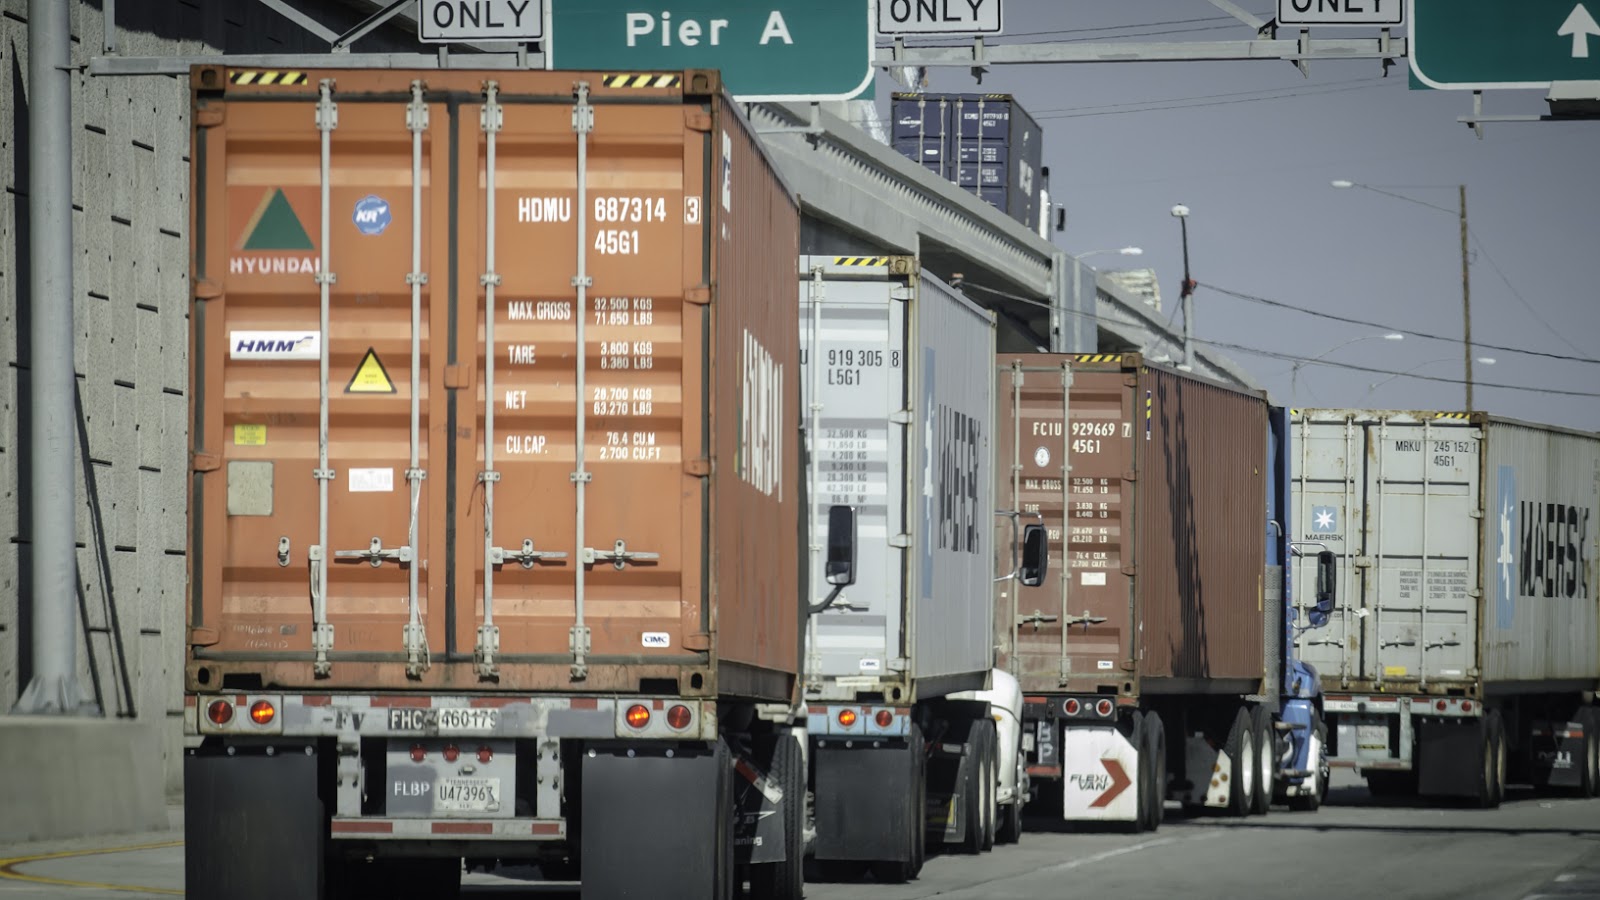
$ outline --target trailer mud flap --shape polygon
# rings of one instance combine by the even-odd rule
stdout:
[[[1139,807],[1138,750],[1116,728],[1108,727],[1069,727],[1062,731],[1061,754],[1063,770],[1063,818],[1067,820],[1102,821],[1136,821]]]
[[[590,746],[582,758],[581,878],[585,897],[649,896],[654,900],[705,900],[718,897],[731,879],[733,764],[727,745],[719,741],[714,748],[679,745],[646,751],[642,746]]]
[[[321,897],[327,827],[318,792],[318,759],[299,751],[274,755],[204,755],[191,751],[185,758],[185,895],[192,900],[276,900]]]
[[[1530,752],[1531,778],[1535,785],[1574,788],[1582,786],[1584,755],[1586,749],[1584,723],[1539,721],[1532,726]]]
[[[883,741],[882,746],[845,748],[842,743],[821,742],[814,750],[815,778],[816,859],[829,860],[874,860],[905,861],[910,851],[908,839],[914,814],[915,786],[912,782],[913,762],[907,743]]]
[[[1484,720],[1480,718],[1449,720],[1421,719],[1416,726],[1417,750],[1418,793],[1425,796],[1446,797],[1472,797],[1477,796],[1479,777],[1484,768]]]
[[[736,814],[734,843],[737,864],[782,862],[785,856],[783,803],[804,799],[787,797],[769,771],[763,771],[750,761],[741,757],[735,761],[734,793]]]

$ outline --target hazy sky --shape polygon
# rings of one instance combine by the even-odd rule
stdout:
[[[1291,394],[1291,361],[1227,348],[1282,404],[1458,410],[1464,407],[1460,246],[1456,184],[1465,183],[1472,241],[1471,275],[1473,340],[1600,361],[1600,122],[1488,124],[1483,141],[1455,119],[1471,111],[1470,91],[1409,91],[1404,59],[1383,75],[1378,60],[1311,62],[1309,79],[1285,61],[994,66],[979,87],[965,68],[930,69],[928,90],[1012,92],[1043,126],[1053,199],[1067,208],[1067,229],[1052,239],[1071,253],[1140,245],[1142,258],[1096,255],[1086,262],[1100,267],[1147,266],[1159,273],[1165,313],[1172,313],[1182,276],[1179,224],[1168,212],[1175,203],[1189,206],[1197,337],[1309,359],[1354,338],[1412,329],[1454,339],[1364,340],[1330,352],[1325,360],[1450,379],[1449,384],[1400,376],[1368,392],[1384,375],[1316,365],[1304,366]],[[1203,0],[1005,0],[1005,42],[1061,40],[1245,40],[1254,32]],[[1478,347],[1495,364],[1474,366],[1474,406],[1495,414],[1600,431],[1600,396],[1558,396],[1552,389],[1600,394],[1600,366]],[[1545,113],[1542,90],[1486,93],[1488,113]],[[1230,296],[1208,286],[1383,324],[1384,328],[1343,324]],[[1331,188],[1333,178],[1365,183],[1445,209],[1437,210],[1363,190]],[[1276,13],[1273,0],[1240,0],[1241,6],[1267,19]],[[1353,28],[1313,28],[1313,38],[1377,34]],[[879,76],[880,107],[895,84]],[[1526,386],[1534,390],[1493,389],[1489,383]]]

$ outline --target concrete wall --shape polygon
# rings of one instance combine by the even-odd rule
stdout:
[[[78,517],[81,631],[80,680],[109,718],[134,718],[157,725],[169,794],[181,789],[187,431],[189,100],[185,82],[174,77],[100,78],[77,74],[73,94],[74,303],[79,404]],[[0,551],[0,717],[9,712],[31,675],[29,511],[34,503],[56,501],[29,496],[29,296],[27,31],[27,0],[0,0],[0,286]],[[120,55],[315,52],[326,45],[253,0],[122,0],[116,4]],[[98,4],[72,0],[73,62],[81,66],[101,50],[103,18]],[[358,21],[365,9],[316,3],[321,21],[338,30]],[[419,49],[399,30],[375,33],[356,50]]]

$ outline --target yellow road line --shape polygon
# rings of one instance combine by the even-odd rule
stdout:
[[[15,871],[16,866],[57,859],[69,858],[167,848],[182,846],[184,841],[164,842],[99,849],[60,852],[0,859],[0,878],[57,886],[87,888],[183,896],[185,891],[172,889],[68,880],[28,874]]]

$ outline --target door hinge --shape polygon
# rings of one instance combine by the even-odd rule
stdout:
[[[683,635],[683,647],[688,650],[699,652],[709,651],[711,646],[711,635],[706,632],[694,632]]]
[[[471,371],[470,367],[457,364],[447,364],[444,368],[444,388],[449,389],[466,389],[471,387]]]
[[[709,459],[703,458],[687,459],[684,464],[684,468],[685,474],[695,477],[708,477],[711,473],[711,465]]]
[[[195,472],[212,472],[220,468],[221,459],[219,455],[211,453],[196,451],[191,455],[191,469]]]
[[[703,110],[690,108],[685,108],[684,121],[685,126],[688,130],[705,133],[710,132],[712,125],[711,115]]]
[[[712,297],[712,291],[710,285],[698,285],[685,290],[684,301],[691,304],[702,306],[710,304]]]

